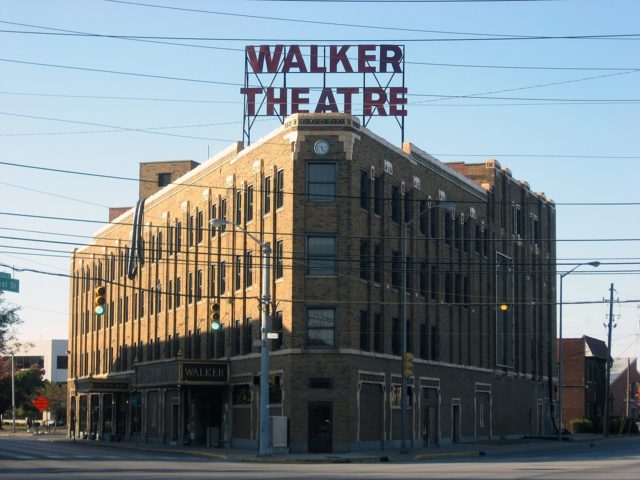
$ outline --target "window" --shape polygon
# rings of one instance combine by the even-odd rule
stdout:
[[[482,233],[481,228],[479,224],[475,224],[475,252],[480,255],[482,254]]]
[[[534,245],[539,246],[540,244],[540,224],[539,220],[537,216],[532,214],[530,218],[531,218],[531,241]]]
[[[236,194],[235,207],[236,211],[235,218],[235,222],[238,226],[243,224],[242,219],[242,192],[237,190]]]
[[[439,235],[439,227],[440,223],[439,210],[438,208],[433,208],[430,212],[430,218],[431,222],[430,230],[431,238],[436,239]]]
[[[68,369],[68,358],[67,354],[62,356],[57,356],[56,361],[56,368],[59,369]]]
[[[391,188],[391,218],[394,222],[399,223],[400,221],[400,194],[398,186],[393,185]]]
[[[244,274],[245,288],[251,287],[252,285],[252,253],[251,251],[247,251],[245,255],[245,270]]]
[[[278,333],[278,338],[272,341],[271,346],[271,350],[277,350],[282,347],[283,339],[283,316],[282,311],[276,311],[275,315],[272,319],[272,324],[271,328],[272,332]]]
[[[182,241],[182,226],[180,221],[176,222],[176,228],[175,235],[176,233],[175,249],[176,253],[181,251]]]
[[[193,273],[189,271],[188,275],[187,294],[187,300],[190,305],[193,301]]]
[[[400,355],[401,351],[401,339],[400,322],[399,318],[394,317],[392,320],[392,355]]]
[[[363,280],[368,280],[370,275],[369,272],[370,268],[369,267],[369,244],[367,239],[361,239],[360,244],[360,278],[365,279]]]
[[[202,299],[203,281],[203,273],[201,269],[198,269],[196,273],[196,301],[200,301]]]
[[[369,210],[370,198],[370,184],[369,175],[367,171],[360,171],[360,206],[365,210]]]
[[[419,354],[420,358],[428,359],[428,341],[427,326],[424,322],[420,325],[419,348]]]
[[[392,278],[391,282],[394,287],[400,287],[401,281],[401,257],[399,251],[392,251],[392,260],[391,264],[392,270]]]
[[[144,291],[142,290],[140,291],[139,308],[139,318],[143,318],[145,314],[145,310],[144,308],[145,304],[144,295]],[[120,314],[121,306],[121,302],[122,301],[118,300],[118,304],[119,316]]]
[[[283,241],[281,240],[276,242],[275,259],[274,263],[275,265],[275,279],[283,278],[283,256],[284,252],[283,247]]]
[[[311,202],[334,202],[336,191],[336,162],[313,162],[308,164],[307,171],[307,199]]]
[[[225,293],[226,291],[226,262],[222,261],[224,262],[220,262],[219,267],[219,294],[221,295]]]
[[[523,233],[522,210],[520,205],[512,202],[512,233],[517,236],[521,237]]]
[[[426,235],[427,233],[427,210],[428,208],[426,200],[421,200],[419,206],[419,213],[420,217],[419,224],[419,230],[421,234]]]
[[[199,210],[197,211],[196,228],[196,239],[197,243],[201,243],[203,239],[203,224],[204,222],[203,211]],[[159,240],[160,242],[160,238],[159,236]]]
[[[431,300],[438,300],[440,292],[439,293],[440,288],[439,281],[439,274],[438,267],[431,265]]]
[[[263,214],[267,215],[266,214],[270,213],[271,207],[271,178],[272,177],[268,176],[264,178],[263,193]]]
[[[404,219],[405,223],[411,222],[413,218],[413,197],[412,192],[407,189],[404,196]]]
[[[407,294],[410,294],[410,292],[413,288],[413,261],[410,256],[406,256],[405,261],[405,277],[406,284]]]
[[[148,301],[149,303],[148,310],[149,308],[149,314],[150,316],[154,314],[155,300],[155,289],[152,287],[149,291]],[[126,313],[126,308],[125,311]],[[125,322],[126,324],[126,319]]]
[[[160,285],[158,285],[156,291],[156,313],[160,313],[162,309],[162,301],[161,303],[162,295],[162,290]],[[128,301],[128,297],[125,297],[125,308],[126,308]]]
[[[212,204],[210,208],[210,216],[209,220],[217,219],[217,206],[216,204]],[[214,228],[209,222],[210,235],[211,237],[215,237],[216,233],[216,228]]]
[[[171,182],[171,173],[158,173],[157,178],[157,186],[159,187],[163,187],[169,185]]]
[[[453,288],[454,290],[453,281],[453,277],[452,273],[446,271],[445,276],[445,302],[448,303],[452,303],[453,299]]]
[[[453,228],[453,224],[454,220],[453,220],[451,215],[449,212],[445,212],[445,243],[449,245],[451,244],[454,233]]]
[[[336,275],[336,238],[328,236],[309,236],[307,239],[307,275]]]
[[[220,219],[225,220],[227,220],[227,202],[226,198],[221,200],[220,209]],[[226,224],[223,223],[220,227],[220,232],[222,232],[226,231]]]
[[[160,230],[157,235],[157,260],[160,261],[162,260],[163,250],[163,234]]]
[[[181,306],[181,278],[177,276],[175,284],[175,305],[177,309]],[[142,301],[142,295],[141,297],[141,303]]]
[[[384,211],[383,206],[383,194],[382,181],[380,176],[376,176],[374,180],[374,213],[382,217]]]
[[[215,288],[216,280],[215,265],[210,263],[209,268],[209,295],[208,293],[209,298],[213,298],[215,295]]]
[[[284,170],[278,170],[276,178],[276,199],[275,197],[276,204],[276,208],[282,208],[284,204]]]
[[[187,236],[188,246],[191,246],[190,247],[194,245],[194,216],[190,215],[187,220]]]
[[[459,249],[462,247],[462,226],[464,221],[464,217],[462,216],[458,219],[454,218],[454,233],[455,247]]]
[[[470,221],[467,220],[463,225],[463,250],[466,254],[467,253],[469,252],[470,232]]]
[[[366,351],[370,351],[370,334],[369,315],[367,311],[361,310],[360,313],[360,349]]]
[[[253,185],[248,185],[245,196],[245,221],[250,223],[253,219],[254,199],[254,189]]]
[[[373,348],[375,352],[383,352],[383,348],[384,344],[383,339],[383,331],[382,318],[381,314],[374,314]]]
[[[241,287],[241,256],[239,255],[235,255],[234,258],[234,289],[238,291]]]
[[[167,307],[170,311],[173,307],[173,296],[174,298],[173,281],[171,280],[168,281],[167,290]]]
[[[307,346],[312,347],[330,347],[335,346],[335,326],[336,316],[335,308],[307,308]]]
[[[426,262],[421,262],[420,265],[419,277],[420,281],[419,289],[420,291],[420,295],[427,298],[428,284],[428,266]]]
[[[382,283],[383,279],[383,247],[379,244],[374,245],[374,282],[378,283]]]

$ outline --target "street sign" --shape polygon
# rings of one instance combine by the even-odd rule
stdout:
[[[6,291],[18,293],[19,291],[19,280],[17,279],[7,278],[3,275],[0,279],[0,291]]]
[[[0,278],[11,278],[11,274],[10,274],[6,272],[0,272]]]
[[[49,406],[50,405],[46,397],[41,395],[31,403],[37,408],[40,413],[43,413]]]

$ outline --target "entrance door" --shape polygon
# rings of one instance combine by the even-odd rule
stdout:
[[[453,443],[460,443],[460,432],[461,420],[460,416],[461,410],[460,405],[453,405],[452,410],[452,428],[453,430],[452,435],[452,439]]]
[[[308,451],[311,453],[328,453],[332,452],[332,422],[332,402],[309,402],[308,409]]]
[[[171,413],[171,422],[170,441],[176,442],[178,438],[178,428],[179,410],[179,406],[177,403],[173,403]]]

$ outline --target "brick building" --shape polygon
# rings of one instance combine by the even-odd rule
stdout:
[[[569,429],[571,421],[575,419],[589,419],[596,425],[603,419],[606,384],[606,360],[608,356],[608,351],[605,342],[588,336],[584,336],[580,338],[563,338],[563,389],[562,416],[565,429]]]
[[[400,438],[401,308],[407,302],[407,350],[415,354],[408,415],[410,445],[441,444],[493,437],[549,432],[555,343],[555,205],[493,159],[480,164],[444,164],[410,143],[399,149],[360,125],[354,117],[341,114],[299,114],[289,117],[282,126],[249,147],[237,143],[163,187],[166,175],[178,166],[159,163],[141,165],[141,197],[146,199],[138,222],[135,209],[128,210],[97,232],[91,244],[75,251],[71,260],[70,371],[70,415],[75,433],[103,439],[113,437],[151,442],[209,442],[235,446],[257,446],[258,426],[259,333],[260,247],[238,228],[208,229],[210,219],[224,217],[273,246],[271,330],[281,334],[272,344],[270,380],[270,414],[288,419],[287,447],[292,451],[336,451],[397,447]],[[135,258],[144,258],[132,279],[126,274],[135,224],[141,225]],[[93,312],[94,287],[107,285],[107,314],[98,318]],[[209,313],[212,304],[219,304],[223,329],[213,332]],[[410,222],[407,259],[400,258],[404,222]],[[402,299],[401,280],[406,267],[408,294]],[[444,202],[454,202],[455,209],[440,208]]]

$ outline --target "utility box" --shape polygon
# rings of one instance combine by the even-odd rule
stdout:
[[[271,437],[272,453],[289,453],[288,442],[288,417],[282,416],[270,416],[271,433]]]

